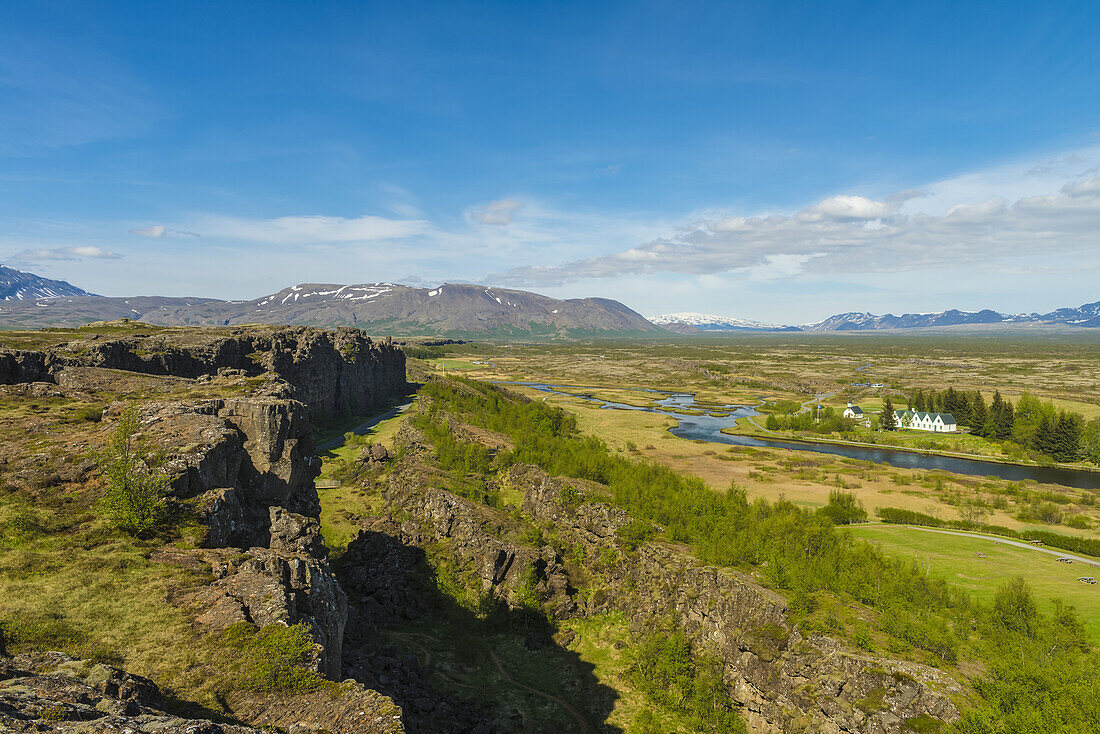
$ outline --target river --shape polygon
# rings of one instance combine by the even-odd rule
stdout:
[[[523,386],[553,394],[580,398],[598,404],[603,408],[649,412],[668,416],[676,420],[678,424],[668,430],[676,437],[732,445],[807,451],[881,463],[908,469],[935,470],[975,476],[993,476],[1012,481],[1030,480],[1076,488],[1100,489],[1100,473],[1066,468],[1011,464],[876,447],[764,438],[722,433],[722,429],[733,427],[737,418],[760,415],[753,407],[741,405],[697,406],[693,394],[651,390],[645,392],[667,395],[652,407],[639,407],[564,390],[597,390],[601,388],[528,382],[504,382],[500,384]],[[704,410],[710,413],[728,413],[728,416],[700,415],[686,415],[676,410]]]

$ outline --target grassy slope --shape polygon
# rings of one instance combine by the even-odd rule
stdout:
[[[558,627],[575,635],[562,649],[551,647],[536,651],[526,650],[514,632],[485,630],[461,606],[469,600],[455,598],[455,604],[437,615],[391,626],[382,632],[398,647],[431,664],[436,684],[457,696],[498,705],[506,704],[541,722],[553,722],[564,731],[574,731],[579,724],[562,702],[581,712],[594,726],[600,723],[587,713],[594,707],[609,712],[603,720],[627,733],[653,730],[635,724],[636,718],[650,713],[663,731],[692,731],[669,711],[652,711],[644,696],[630,683],[628,676],[630,638],[627,621],[620,615],[606,615],[590,619],[561,621]],[[353,484],[341,484],[320,490],[322,531],[331,550],[338,555],[359,527],[348,515],[372,515],[382,511],[381,499],[375,492]],[[392,448],[392,438],[408,416],[404,415],[383,422],[355,443],[326,453],[321,477],[330,477],[341,463],[355,457],[365,443],[382,443]],[[612,689],[611,702],[591,701],[593,683]],[[523,497],[505,495],[505,502],[517,507]],[[541,691],[543,695],[533,694],[523,686]],[[446,577],[446,569],[439,567],[436,572]]]
[[[1100,576],[1100,570],[1080,563],[1068,564],[1059,563],[1055,556],[973,537],[963,537],[929,532],[903,526],[868,525],[851,527],[852,535],[876,543],[891,555],[914,558],[930,572],[974,593],[977,597],[987,602],[991,601],[998,586],[1013,576],[1024,576],[1038,599],[1048,601],[1057,597],[1076,606],[1093,642],[1100,645],[1100,587],[1083,584],[1076,580],[1081,576]],[[986,554],[987,558],[978,558],[978,552]]]

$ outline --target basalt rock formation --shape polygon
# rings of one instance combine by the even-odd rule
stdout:
[[[261,699],[253,704],[253,710],[245,713],[259,728],[221,723],[205,719],[185,718],[165,712],[167,701],[153,681],[101,663],[73,658],[59,653],[35,653],[0,658],[0,732],[94,734],[259,734],[276,730],[302,733],[337,732],[344,734],[402,734],[401,712],[387,697],[349,682],[342,685],[341,696],[328,691],[295,696],[292,701],[273,702]]]
[[[199,519],[203,533],[193,549],[166,548],[158,553],[158,561],[209,570],[213,581],[174,600],[189,611],[201,629],[216,633],[242,621],[262,626],[305,624],[315,644],[312,665],[317,672],[334,681],[342,680],[342,648],[348,609],[345,595],[330,568],[319,522],[320,504],[314,481],[320,468],[313,441],[313,422],[344,414],[362,414],[386,406],[405,392],[404,355],[397,347],[372,341],[353,328],[334,332],[297,328],[235,331],[229,334],[184,332],[110,339],[86,338],[40,351],[0,351],[0,381],[11,394],[50,397],[125,395],[141,374],[141,385],[170,397],[139,402],[140,442],[157,449],[170,480],[170,502]],[[71,721],[89,721],[87,731],[244,732],[251,729],[175,719],[153,709],[150,696],[130,698],[117,705],[84,691],[89,682],[59,678],[37,662],[17,661],[0,665],[0,677],[34,680],[0,687],[0,710],[28,723],[20,731],[50,731],[40,722],[44,708]],[[322,690],[295,707],[277,697],[245,699],[235,715],[257,725],[327,732],[401,732],[401,711],[389,698],[348,680],[334,691]],[[117,401],[105,407],[101,420],[108,431],[126,404]],[[142,678],[136,692],[156,689]]]
[[[375,342],[358,329],[344,328],[333,330],[297,327],[270,329],[235,329],[227,331],[153,331],[149,334],[106,339],[92,333],[86,338],[57,345],[43,351],[0,350],[0,384],[40,381],[56,382],[56,373],[65,367],[86,366],[195,379],[214,376],[231,370],[250,377],[272,372],[290,386],[293,396],[307,406],[311,419],[320,420],[343,415],[363,415],[376,411],[406,390],[404,353],[390,342]]]
[[[161,692],[152,681],[103,664],[87,660],[77,660],[56,652],[30,655],[24,654],[9,658],[0,657],[0,732],[77,732],[89,734],[104,732],[132,732],[140,734],[259,734],[260,730],[249,727],[224,725],[208,720],[185,719],[163,712]]]
[[[477,504],[425,482],[416,465],[425,450],[414,430],[407,426],[398,437],[405,451],[380,490],[387,507],[384,517],[361,518],[362,532],[350,545],[341,563],[340,577],[363,616],[420,615],[415,576],[408,565],[418,549],[445,548],[455,564],[469,578],[479,578],[483,592],[512,605],[525,584],[558,619],[622,612],[639,633],[673,623],[722,663],[724,680],[732,699],[738,702],[751,732],[900,733],[929,720],[949,723],[960,715],[952,699],[963,692],[956,680],[930,667],[854,650],[825,635],[803,632],[789,620],[786,599],[733,569],[704,566],[679,546],[647,541],[632,549],[618,537],[630,517],[603,501],[597,490],[583,483],[551,477],[537,467],[512,467],[503,483],[523,496],[521,516]],[[523,525],[553,529],[560,550],[507,540]],[[588,559],[580,570],[563,559],[560,547],[570,548],[569,556]]]

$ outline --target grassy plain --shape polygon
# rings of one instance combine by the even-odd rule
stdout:
[[[1100,576],[1100,569],[1081,563],[1066,564],[1058,562],[1056,557],[1039,551],[1015,547],[978,537],[962,537],[902,526],[871,524],[849,528],[853,535],[876,544],[892,556],[912,558],[929,572],[971,592],[978,598],[991,602],[998,586],[1014,576],[1025,576],[1039,600],[1048,601],[1057,598],[1076,607],[1092,641],[1100,644],[1100,585],[1087,585],[1076,580],[1082,576]]]
[[[989,399],[995,389],[1014,400],[1025,391],[1090,418],[1100,414],[1100,332],[984,331],[980,330],[848,335],[759,335],[644,342],[598,342],[582,345],[463,345],[457,348],[472,366],[462,374],[476,379],[535,382],[579,386],[566,392],[645,407],[662,398],[644,388],[692,393],[707,403],[753,405],[763,400],[813,401],[815,395],[836,392],[822,404],[841,407],[849,400],[875,411],[886,393],[901,402],[915,389],[981,390]],[[1095,538],[1100,519],[1097,491],[905,469],[807,452],[729,446],[676,438],[667,431],[676,421],[668,416],[638,411],[604,409],[588,400],[511,386],[532,399],[551,402],[575,414],[582,432],[604,439],[614,451],[664,464],[677,471],[698,476],[717,491],[725,491],[733,481],[752,497],[784,498],[810,508],[826,505],[830,491],[840,488],[854,493],[872,515],[880,507],[900,507],[952,520],[966,517],[978,504],[980,521],[1020,530],[1036,528]],[[876,542],[889,554],[916,560],[987,601],[997,586],[1012,575],[1023,575],[1045,605],[1057,597],[1077,606],[1093,640],[1100,641],[1100,591],[1075,580],[1082,575],[1098,575],[1080,564],[1064,565],[1049,556],[980,539],[943,535],[902,527],[872,525],[853,528],[854,536]],[[938,436],[902,430],[881,442],[923,450],[941,450],[1003,458],[989,442],[968,435]],[[1080,515],[1089,527],[1041,524],[1021,513],[1029,506],[1053,500],[1065,519]],[[883,390],[850,386],[851,382],[882,382]]]

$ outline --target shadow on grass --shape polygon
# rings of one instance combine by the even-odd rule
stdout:
[[[483,594],[474,611],[440,589],[447,581],[436,577],[422,548],[405,544],[389,533],[365,531],[351,543],[335,569],[352,603],[344,649],[345,674],[392,697],[403,710],[403,722],[409,734],[436,732],[521,732],[535,734],[569,732],[613,734],[622,730],[606,722],[619,694],[596,679],[593,666],[563,645],[556,626],[538,608],[514,608]]]

